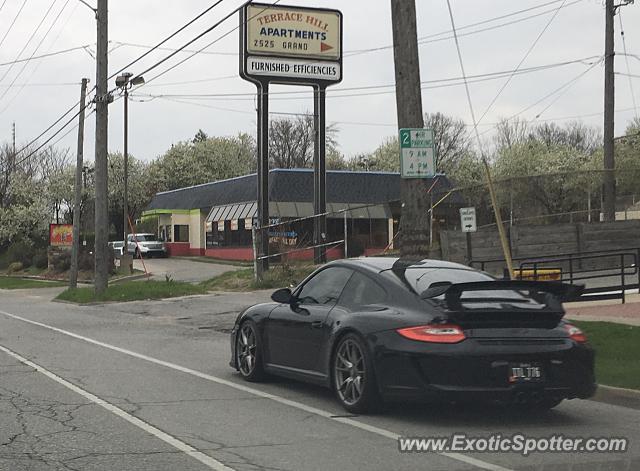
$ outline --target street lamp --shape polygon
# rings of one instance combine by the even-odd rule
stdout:
[[[128,217],[128,101],[129,91],[132,86],[145,84],[143,76],[136,76],[132,78],[133,74],[128,72],[126,72],[116,77],[116,86],[124,91],[124,185],[123,208],[123,239],[124,247],[128,249],[127,239]]]

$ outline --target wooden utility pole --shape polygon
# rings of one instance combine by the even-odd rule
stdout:
[[[94,249],[95,259],[95,294],[102,294],[107,289],[109,269],[108,242],[109,224],[108,220],[107,181],[108,176],[107,151],[108,121],[108,105],[109,101],[107,85],[108,49],[108,0],[97,0],[97,57],[96,80],[96,127],[95,150],[95,245]]]
[[[80,216],[80,211],[82,195],[83,159],[84,137],[84,130],[86,90],[88,79],[83,78],[81,84],[80,106],[77,147],[77,159],[75,179],[75,188],[73,218],[73,239],[69,287],[73,288],[77,287],[78,265],[79,254]]]
[[[422,108],[416,18],[415,0],[391,0],[397,110],[398,128],[423,128],[424,124]],[[429,228],[427,196],[422,179],[401,179],[401,198],[402,202],[399,241],[401,257],[426,258],[428,254],[429,240]]]
[[[605,69],[604,92],[604,160],[603,185],[603,220],[609,222],[615,220],[615,202],[616,186],[615,181],[614,140],[614,118],[615,96],[614,61],[614,23],[615,9],[614,0],[606,0],[605,11],[606,18],[605,27]]]

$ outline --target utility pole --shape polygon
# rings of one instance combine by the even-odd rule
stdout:
[[[124,137],[123,174],[123,242],[128,252],[127,238],[129,218],[128,203],[128,110],[129,94],[128,87],[125,87],[124,94]]]
[[[80,210],[82,194],[83,159],[84,137],[85,103],[86,99],[86,90],[88,79],[83,78],[81,83],[80,108],[78,132],[77,151],[77,159],[75,179],[75,188],[73,218],[73,239],[69,287],[72,288],[77,288],[78,265],[80,238]]]
[[[615,186],[614,135],[615,80],[614,75],[614,21],[615,11],[614,0],[606,0],[605,11],[606,18],[605,27],[605,68],[604,91],[604,161],[603,186],[603,221],[610,222],[615,220],[615,196],[616,190]]]
[[[108,105],[109,101],[107,88],[108,46],[108,0],[97,0],[97,56],[96,79],[96,126],[95,149],[95,246],[94,250],[95,258],[95,294],[103,294],[107,288],[109,271],[108,242],[109,225],[108,218],[108,204],[107,200],[108,188],[107,178],[108,174],[107,154],[108,120]]]
[[[415,0],[391,0],[397,109],[398,128],[423,128],[424,124],[422,109],[416,19]],[[424,181],[420,179],[401,179],[401,199],[402,203],[399,240],[401,257],[426,258],[429,244],[428,238],[429,230],[427,194],[424,190]]]

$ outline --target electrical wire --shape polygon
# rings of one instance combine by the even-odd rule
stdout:
[[[17,60],[27,48],[35,36],[49,14],[55,4],[58,0],[53,0],[50,5],[45,14],[40,21],[37,26],[32,32],[29,38],[21,50],[16,57]],[[7,75],[13,68],[13,64],[5,71],[4,76],[0,77],[0,83],[5,79]],[[28,63],[29,60],[31,60],[31,56],[26,62]]]
[[[525,21],[549,14],[553,13],[556,9],[552,9],[518,19],[492,26],[475,30],[460,34],[459,31],[461,30],[488,23],[534,9],[549,5],[564,0],[557,0],[545,4],[498,17],[471,24],[456,29],[456,35],[458,38],[477,34],[513,25]],[[454,39],[453,35],[442,37],[438,37],[443,35],[453,33],[452,29],[438,33],[432,34],[418,38],[418,44],[421,45]],[[393,49],[395,45],[386,45],[377,47],[352,51],[349,53],[345,53],[345,57],[349,57],[357,55],[386,50]],[[566,4],[565,7],[572,6],[584,0],[575,0]]]
[[[560,86],[536,101],[533,104],[529,105],[520,111],[503,120],[507,122],[517,117],[535,107],[549,98],[559,93],[563,94],[589,72],[598,65],[602,63],[603,59],[602,57],[598,62],[594,62],[590,67],[575,77]],[[536,119],[550,107],[548,105],[545,109],[536,115]],[[490,131],[489,129],[481,134],[484,135]],[[551,104],[555,103],[559,97],[558,96]]]
[[[79,50],[83,50],[91,46],[95,45],[95,43],[90,43],[92,44],[87,44],[79,46],[69,48],[61,50],[35,56],[28,58],[19,59],[12,61],[0,63],[0,67],[7,66],[20,63],[27,62],[30,60],[40,59],[59,55]]]
[[[51,31],[68,5],[70,0],[66,0],[62,8],[58,13],[29,58],[29,60],[25,62],[22,67],[9,86],[0,96],[0,102],[8,92],[8,91],[15,83],[20,76],[24,71],[28,64]],[[0,114],[4,113],[15,99],[22,91],[24,89],[24,85],[19,88],[18,92],[14,95],[0,112]],[[28,82],[38,69],[40,63],[38,63],[25,82]],[[50,47],[52,47],[57,39],[56,38]]]
[[[183,31],[216,7],[225,0],[217,0],[214,4],[207,8],[199,14],[177,30],[147,51],[136,59],[130,62],[116,72],[111,75],[108,79],[109,80],[116,76],[127,69],[131,66],[150,54],[155,50],[159,49],[162,45]],[[138,75],[143,75],[144,71],[143,73]]]
[[[215,44],[229,35],[233,32],[239,29],[240,25],[238,25],[220,36],[185,58],[148,80],[147,81],[133,90],[136,90],[148,84],[184,63],[211,46]],[[189,42],[179,49],[149,69],[155,68],[167,59],[173,56],[209,32],[218,27],[224,22],[243,8],[252,3],[253,0],[247,0],[241,5],[215,24],[210,28],[196,37],[195,39]],[[278,4],[281,0],[275,0],[274,2],[268,5],[253,16],[253,17],[245,19],[245,24],[252,19]],[[146,72],[141,73],[137,75],[140,76]]]
[[[152,48],[155,46],[151,46],[137,43],[122,42],[118,41],[112,41],[116,44],[123,46],[141,48],[147,49]],[[236,52],[210,51],[203,51],[199,54],[208,55],[231,56],[236,56],[239,54]],[[157,47],[154,49],[165,51],[172,52],[176,51],[176,48],[162,47]],[[178,52],[191,53],[196,50],[190,49],[183,49]]]
[[[555,10],[554,14],[550,18],[520,61],[512,74],[510,75],[489,104],[478,120],[478,124],[482,122],[484,118],[491,109],[506,88],[509,84],[516,73],[527,59],[538,43],[555,19],[560,11],[566,5],[566,0],[563,0],[559,7]]]
[[[634,115],[637,120],[638,114],[636,101],[635,96],[634,89],[630,74],[630,68],[628,59],[629,55],[627,53],[626,40],[622,17],[622,9],[618,9],[618,15],[620,27],[620,32],[622,40],[625,61],[627,70],[629,86],[633,105],[634,107]]]
[[[10,33],[17,19],[20,15],[22,11],[28,0],[24,0],[24,1],[21,6],[16,15],[12,21],[8,29],[0,41],[0,47],[1,47],[9,33]]]
[[[7,1],[8,0],[4,0],[0,6],[0,12],[1,12]]]
[[[327,94],[328,99],[343,98],[389,94],[395,93],[395,84],[386,84],[384,85],[376,85],[330,89]],[[243,101],[254,101],[256,92],[246,92],[244,93],[185,94],[159,94],[147,95],[156,97],[160,96],[178,98],[187,98],[208,100]],[[421,82],[421,90],[446,88],[463,85],[462,77],[448,77],[448,78],[428,80]],[[599,55],[587,58],[520,69],[517,74],[531,73],[565,65],[581,63],[587,65],[597,64],[599,61],[588,63],[589,59],[600,59]],[[271,100],[299,100],[306,99],[309,91],[292,91],[270,92]],[[501,79],[513,71],[500,71],[475,75],[466,77],[469,83],[475,83]],[[362,91],[365,93],[342,93],[351,91]],[[379,89],[390,89],[381,91],[372,91]]]
[[[457,53],[465,87],[466,94],[472,119],[473,126],[475,135],[477,139],[480,152],[484,159],[484,153],[481,139],[478,130],[478,123],[476,120],[474,109],[464,67],[464,63],[462,58],[461,51],[458,39],[453,15],[451,7],[450,0],[446,0],[454,37]]]
[[[79,101],[77,101],[61,116],[53,123],[35,138],[16,152],[16,155],[20,154],[31,146],[52,129],[78,106]],[[180,32],[187,26],[191,24],[199,18],[205,13],[209,11],[223,0],[219,0],[219,1],[192,20],[185,26],[173,33],[167,38],[159,43],[160,46]],[[112,78],[129,66],[137,62],[153,51],[149,51],[142,55],[108,78]],[[57,133],[52,136],[45,141],[45,145],[49,141],[62,130],[58,130]],[[71,50],[83,49],[87,46],[82,46],[80,47],[72,48]],[[80,111],[70,119],[72,120],[76,118],[80,113]],[[95,85],[87,94],[90,94],[95,89]],[[67,123],[60,129],[63,129],[68,123]],[[34,154],[32,151],[28,157]],[[62,53],[60,50],[57,54]],[[86,108],[89,105],[85,105]],[[63,51],[67,52],[70,50]],[[46,57],[47,55],[41,56]]]

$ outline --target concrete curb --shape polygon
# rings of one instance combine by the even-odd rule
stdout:
[[[640,391],[631,389],[621,388],[603,385],[598,385],[598,388],[594,396],[589,400],[625,407],[640,410]]]
[[[111,284],[115,284],[126,281],[134,281],[140,279],[146,278],[147,276],[147,275],[143,273],[141,274],[137,274],[115,279],[110,281]],[[150,278],[155,275],[152,274],[154,273],[150,273],[149,272],[148,277]]]

